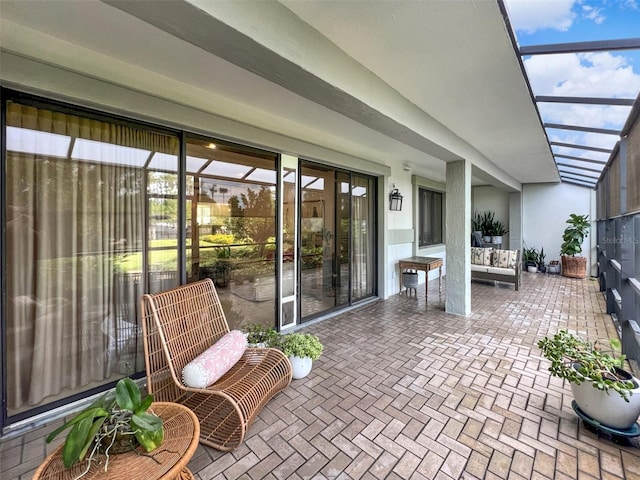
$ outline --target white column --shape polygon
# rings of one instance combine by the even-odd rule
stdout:
[[[467,316],[471,313],[471,272],[470,268],[471,252],[471,162],[467,160],[446,163],[446,221],[445,225],[446,247],[446,291],[445,312],[458,315]]]
[[[515,250],[518,249],[522,252],[523,244],[523,207],[522,192],[513,192],[509,194],[509,249]]]

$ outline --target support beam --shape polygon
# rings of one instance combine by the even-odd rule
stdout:
[[[593,184],[584,183],[578,180],[565,179],[561,179],[563,183],[571,184],[583,187],[594,188],[595,188],[595,185]]]
[[[580,126],[559,124],[553,123],[545,123],[542,125],[546,128],[561,129],[575,131],[580,131],[592,133],[596,133],[620,136],[621,130],[606,129]]]
[[[579,173],[563,170],[559,170],[561,174],[565,174],[572,175],[580,177],[583,177],[592,180],[597,181],[599,177],[585,174]]]
[[[602,161],[591,159],[587,159],[575,156],[564,155],[558,154],[554,154],[554,157],[574,160],[601,165],[604,167],[605,166],[607,162],[606,161]]]
[[[625,106],[633,106],[635,99],[613,98],[605,98],[583,97],[550,96],[535,96],[536,102],[553,103],[571,103],[575,104],[598,105]]]
[[[600,152],[610,154],[612,151],[612,149],[582,145],[568,143],[558,142],[552,142],[554,141],[548,143],[552,146],[555,146],[571,148],[585,150]]]
[[[446,213],[445,217],[446,253],[446,289],[445,312],[467,317],[471,312],[471,178],[472,174],[470,161],[465,160],[446,163]]]
[[[640,38],[625,39],[598,41],[574,42],[557,44],[533,45],[520,47],[519,52],[521,56],[530,55],[557,54],[562,53],[573,53],[590,52],[609,51],[635,49],[640,49]]]
[[[601,174],[604,168],[600,169],[596,169],[578,166],[573,165],[565,163],[556,162],[558,168],[565,167],[578,169],[584,171],[597,172],[595,173]]]

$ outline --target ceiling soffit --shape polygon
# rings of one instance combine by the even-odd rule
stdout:
[[[102,0],[106,3],[122,10],[160,29],[281,86],[290,91],[352,119],[390,137],[437,158],[447,161],[461,159],[456,154],[423,136],[392,118],[376,110],[368,104],[331,84],[228,25],[204,12],[196,6],[187,2],[177,1],[170,2],[158,1],[133,2],[114,0]]]

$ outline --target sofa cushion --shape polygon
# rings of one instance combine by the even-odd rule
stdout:
[[[472,264],[471,267],[471,271],[474,272],[482,272],[486,273],[487,272],[489,267],[482,265],[476,265]]]
[[[472,247],[471,252],[471,263],[477,265],[481,265],[490,266],[492,261],[493,248]]]
[[[489,267],[487,267],[486,272],[492,274],[497,274],[504,275],[515,276],[516,273],[515,268],[490,267]]]
[[[232,330],[220,338],[214,345],[210,347],[185,366],[182,372],[183,383],[188,387],[195,388],[205,388],[214,383],[220,378],[234,365],[235,365],[245,352],[247,345],[247,340],[245,335],[238,330]]]
[[[496,249],[494,252],[494,260],[492,265],[493,267],[508,268],[515,268],[517,260],[518,250],[504,250]]]

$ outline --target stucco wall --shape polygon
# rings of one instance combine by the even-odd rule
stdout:
[[[593,205],[594,191],[587,188],[565,184],[531,184],[523,186],[523,240],[527,247],[544,248],[546,255],[546,262],[560,259],[560,248],[562,241],[562,235],[567,225],[566,221],[570,214],[589,215],[590,220],[594,219]],[[584,242],[582,255],[588,257],[589,266],[593,264],[592,243],[595,233],[595,228],[593,224],[588,237]]]
[[[478,186],[472,188],[472,216],[475,211],[481,212],[486,211],[491,211],[495,212],[495,220],[503,221],[509,231],[509,192],[497,188],[492,186]],[[509,239],[507,234],[503,238],[503,248],[509,248]]]

